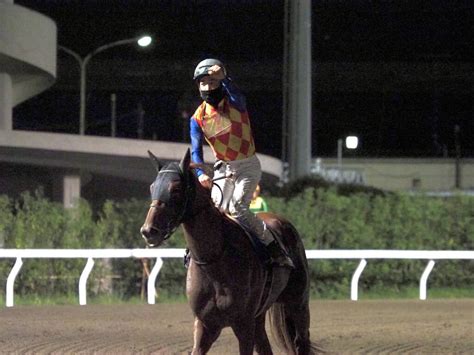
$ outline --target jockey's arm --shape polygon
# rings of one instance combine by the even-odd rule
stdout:
[[[191,116],[190,123],[190,131],[192,147],[192,151],[191,153],[192,157],[192,161],[196,163],[202,164],[204,163],[203,156],[203,134],[201,129],[195,119]],[[212,180],[202,169],[196,168],[196,173],[201,184],[203,187],[210,189],[212,188]]]
[[[226,78],[221,81],[223,89],[224,89],[229,99],[230,104],[235,107],[235,108],[241,112],[243,112],[247,110],[246,103],[246,99],[245,97],[238,87],[234,84],[230,78]]]
[[[191,150],[192,161],[195,163],[202,164],[204,163],[203,154],[203,133],[200,127],[194,117],[190,117],[190,133],[192,149]],[[197,167],[196,172],[198,177],[205,173],[205,172]]]

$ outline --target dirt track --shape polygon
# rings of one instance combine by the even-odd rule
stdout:
[[[154,305],[116,305],[60,306],[18,306],[0,309],[0,353],[38,353],[101,354],[132,353],[177,354],[186,353],[192,349],[192,316],[186,304],[160,304]],[[332,353],[408,353],[419,354],[474,353],[474,299],[467,300],[389,301],[316,301],[311,303],[311,336]],[[212,348],[211,354],[237,354],[236,342],[231,331],[225,330]]]

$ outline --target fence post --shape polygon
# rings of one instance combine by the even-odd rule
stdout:
[[[81,274],[79,282],[79,304],[82,305],[86,305],[87,303],[87,293],[86,286],[87,280],[92,269],[94,265],[94,261],[92,257],[89,257],[85,266],[82,273]]]
[[[420,279],[420,297],[419,295],[420,300],[426,300],[427,296],[427,280],[435,264],[435,261],[431,260],[430,260],[425,269]]]
[[[23,262],[21,258],[22,257],[17,257],[14,265],[7,279],[6,292],[6,306],[9,307],[13,307],[14,303],[14,284],[16,277],[20,270],[22,266]]]
[[[365,267],[367,263],[365,259],[361,259],[361,260],[356,270],[353,275],[351,283],[351,300],[356,301],[358,300],[358,284],[359,278]]]
[[[155,300],[156,292],[155,285],[156,279],[161,268],[163,264],[163,262],[162,258],[158,257],[157,258],[155,264],[148,278],[147,285],[147,298],[148,304],[155,304]]]

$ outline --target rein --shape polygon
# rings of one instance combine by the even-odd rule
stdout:
[[[224,194],[222,188],[217,184],[215,182],[220,180],[229,178],[233,178],[234,174],[232,172],[231,174],[227,174],[223,176],[216,178],[212,179],[212,181],[213,187],[217,188],[219,191],[221,195],[221,199],[217,207],[220,209],[222,206],[223,201],[224,203]]]

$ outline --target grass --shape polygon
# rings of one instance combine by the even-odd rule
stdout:
[[[364,290],[359,288],[358,297],[360,300],[365,299],[369,299],[373,300],[378,299],[419,299],[419,287],[406,287],[398,289],[394,288],[380,288],[368,290]],[[474,298],[474,290],[469,288],[427,288],[427,299],[439,299],[462,298]],[[336,299],[341,300],[350,298],[350,286],[345,293],[337,292],[329,290],[323,293],[312,295],[312,299]]]
[[[79,299],[77,294],[69,295],[51,295],[41,296],[37,295],[21,296],[15,295],[14,302],[15,305],[79,305]],[[419,288],[411,287],[399,290],[393,289],[384,289],[367,291],[359,290],[359,300],[394,299],[419,299]],[[466,288],[433,288],[427,290],[427,294],[428,300],[433,299],[474,298],[474,290]],[[142,300],[139,296],[126,298],[115,295],[101,295],[99,296],[89,296],[87,300],[87,304],[99,304],[103,305],[118,304],[134,304],[138,305],[147,303],[146,298]],[[183,295],[174,296],[162,292],[157,296],[156,303],[185,303],[187,298]],[[329,299],[347,300],[350,299],[350,291],[348,288],[347,293],[328,293],[320,295],[314,294],[312,300]],[[0,307],[5,307],[5,300],[4,295],[0,295]]]
[[[419,299],[419,288],[411,287],[409,288],[403,288],[399,290],[384,289],[371,291],[367,292],[359,291],[359,299]],[[427,299],[438,299],[461,298],[474,298],[474,292],[472,289],[450,288],[427,288]]]
[[[43,296],[37,295],[14,295],[14,305],[79,305],[79,298],[78,294],[71,294],[69,295],[47,295]],[[134,304],[138,305],[147,303],[147,299],[142,299],[138,296],[124,298],[116,295],[108,295],[90,296],[88,295],[87,300],[87,304],[100,304],[104,305],[117,304]],[[155,301],[157,303],[183,303],[187,302],[185,295],[173,296],[172,295],[160,294]],[[5,299],[4,295],[0,295],[0,307],[5,307]]]

